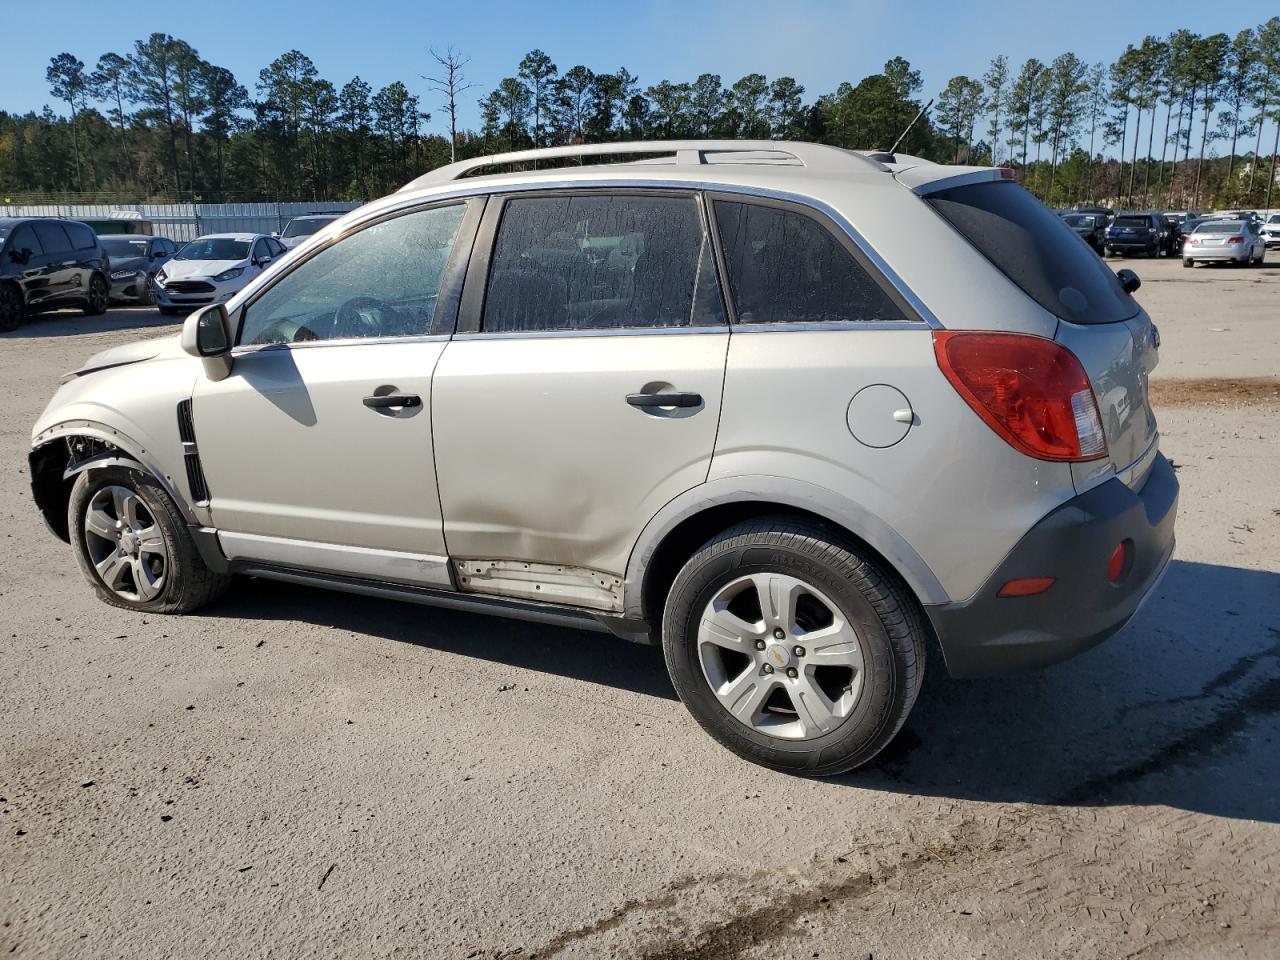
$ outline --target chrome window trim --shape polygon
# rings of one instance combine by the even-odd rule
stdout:
[[[680,327],[644,327],[561,329],[553,330],[482,331],[455,334],[451,339],[458,341],[485,340],[528,339],[630,336],[642,336],[730,334],[730,327],[726,324],[715,326]]]
[[[275,343],[239,345],[232,349],[231,354],[234,357],[259,353],[268,350],[282,350],[309,349],[363,345],[389,345],[447,341],[451,337],[447,334],[424,334],[422,335],[404,335],[392,337],[354,337],[337,339],[306,341],[287,343]]]
[[[418,207],[423,207],[448,201],[512,193],[527,193],[560,190],[599,189],[677,189],[768,198],[796,204],[821,212],[838,225],[919,316],[930,329],[943,329],[943,325],[884,259],[842,214],[828,203],[813,197],[771,188],[720,183],[706,180],[680,180],[649,178],[609,178],[587,177],[530,183],[475,183],[468,186],[415,196],[364,213],[327,239],[326,244],[337,242],[364,223]],[[228,302],[228,311],[238,310],[259,285],[259,276]]]
[[[871,320],[865,321],[843,320],[828,322],[780,322],[753,324],[739,322],[733,329],[733,334],[774,333],[790,331],[806,331],[810,332],[862,330],[910,330],[919,331],[931,328],[927,325],[918,321],[902,320]]]

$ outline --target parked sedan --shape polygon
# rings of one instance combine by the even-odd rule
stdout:
[[[1096,251],[1101,252],[1103,245],[1106,229],[1106,218],[1105,214],[1085,213],[1066,213],[1062,215],[1063,221],[1075,232],[1083,238],[1089,246]]]
[[[208,235],[189,242],[155,275],[156,301],[162,314],[173,314],[184,308],[224,302],[286,252],[279,240],[264,234],[242,233]]]
[[[1104,240],[1106,256],[1118,255],[1125,256],[1131,253],[1144,253],[1150,257],[1162,256],[1169,252],[1170,231],[1162,215],[1155,213],[1119,214],[1106,229]]]
[[[88,315],[98,315],[107,311],[109,300],[109,258],[92,229],[77,221],[49,218],[0,218],[0,331],[15,330],[31,312],[78,306]]]
[[[157,273],[170,259],[176,251],[176,244],[167,238],[141,235],[108,235],[99,238],[111,261],[111,300],[135,301],[144,305],[149,305],[155,302],[153,282]]]
[[[1204,263],[1215,262],[1237,265],[1260,265],[1264,262],[1266,245],[1256,221],[1232,220],[1208,220],[1200,223],[1186,240],[1182,251],[1183,267],[1190,268],[1198,262]]]

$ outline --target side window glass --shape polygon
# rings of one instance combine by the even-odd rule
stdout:
[[[738,323],[744,324],[906,320],[904,313],[824,225],[806,214],[758,204],[717,200],[713,202]]]
[[[63,225],[73,245],[76,250],[93,250],[97,245],[96,233],[86,225],[74,222],[68,222]]]
[[[482,329],[489,332],[683,327],[724,323],[724,314],[708,240],[696,196],[584,195],[517,198],[506,203],[496,240],[487,284]]]
[[[270,258],[271,254],[264,239],[260,239],[255,242],[251,258],[255,261],[261,261]]]
[[[13,252],[24,250],[30,251],[31,256],[39,256],[43,254],[43,249],[35,232],[30,226],[25,225],[18,228],[6,244],[6,250]]]
[[[50,221],[42,221],[34,223],[34,229],[46,254],[56,254],[69,252],[73,249],[71,242],[61,224]]]
[[[240,333],[240,344],[288,343],[319,340],[422,335],[430,332],[437,301],[438,290],[466,209],[462,203],[412,213],[366,227],[315,254],[287,274],[247,307]]]
[[[287,253],[287,249],[277,240],[271,239],[267,241],[271,248],[274,256],[279,256]]]

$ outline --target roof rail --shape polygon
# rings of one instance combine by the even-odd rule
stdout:
[[[857,168],[884,171],[885,167],[874,159],[858,153],[830,146],[805,142],[761,140],[673,140],[669,141],[640,141],[585,144],[526,150],[490,155],[457,162],[438,168],[411,181],[401,188],[402,192],[456,181],[484,168],[510,164],[583,157],[596,157],[650,155],[674,155],[676,165],[698,165],[711,163],[796,164],[820,171],[837,172]],[[740,155],[736,161],[727,155]]]

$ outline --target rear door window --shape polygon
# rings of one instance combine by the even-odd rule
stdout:
[[[859,263],[826,226],[803,212],[755,203],[715,200],[714,207],[737,323],[746,324],[906,321],[906,314]]]
[[[97,245],[97,237],[93,230],[85,224],[73,222],[63,223],[64,228],[68,234],[76,250],[94,250]]]
[[[711,251],[696,196],[586,194],[514,198],[505,204],[494,247],[486,291],[482,330],[495,332],[661,328],[718,325],[725,322]]]
[[[50,221],[39,221],[33,224],[45,253],[54,255],[69,252],[73,249],[71,242],[61,224]]]
[[[1076,234],[1039,201],[1018,185],[1004,180],[963,185],[928,195],[924,199],[981,253],[1025,293],[1056,316],[1073,323],[1105,323],[1121,321],[1138,314],[1138,303],[1121,288],[1118,278]]]

